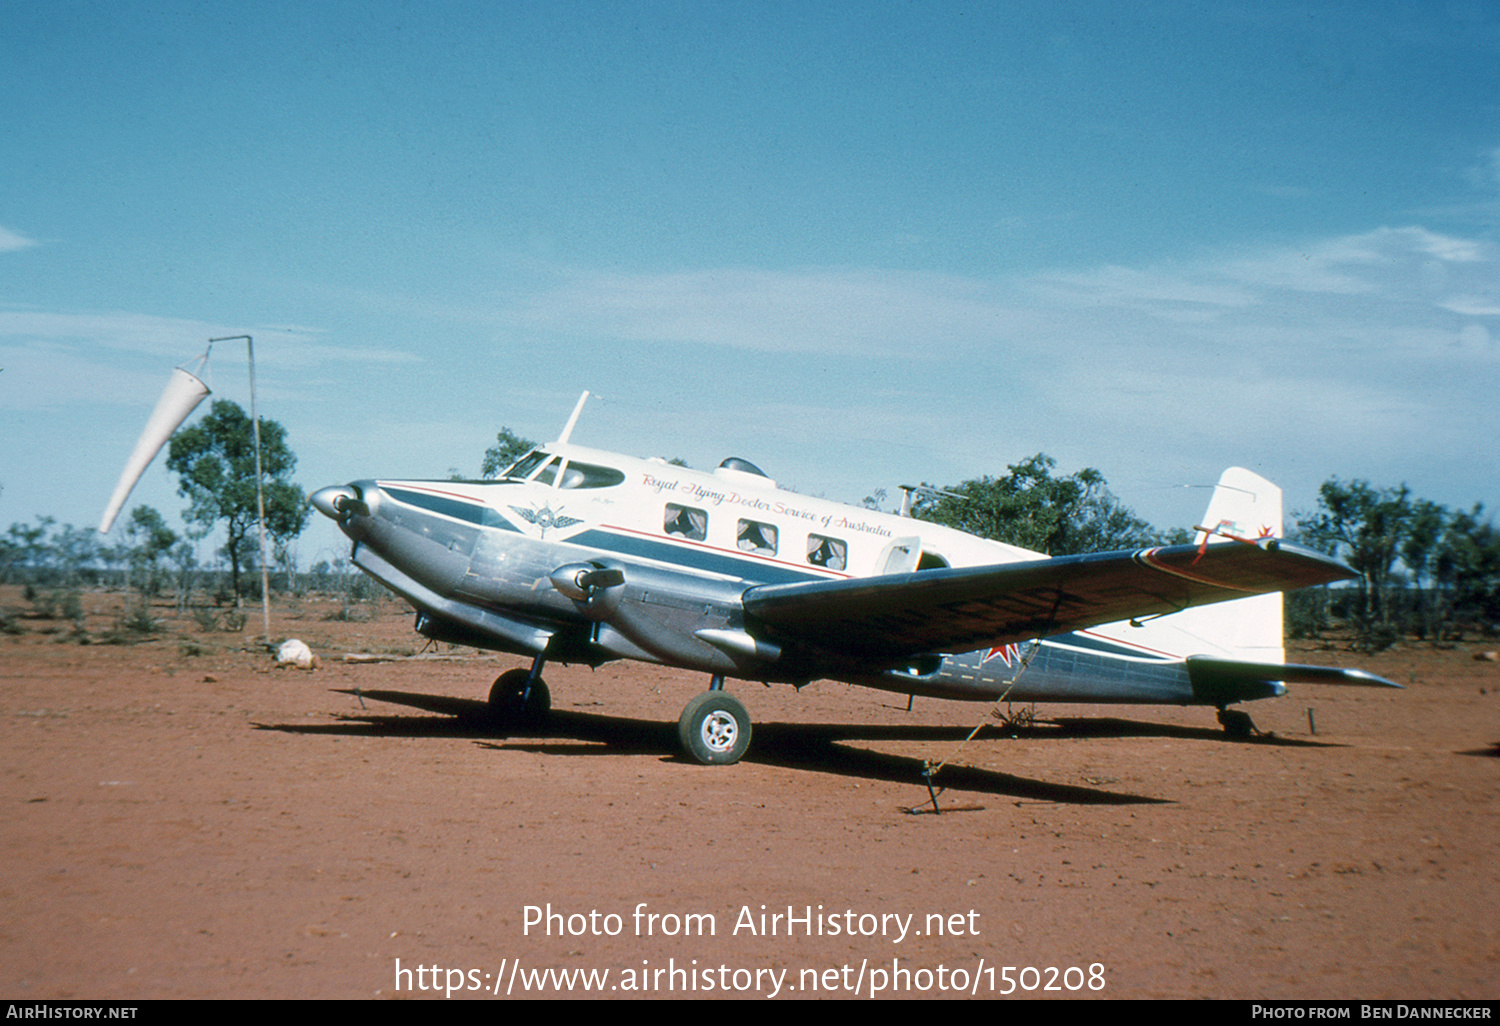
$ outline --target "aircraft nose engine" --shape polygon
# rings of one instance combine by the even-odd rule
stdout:
[[[317,510],[335,521],[343,522],[353,515],[369,515],[368,505],[363,501],[357,488],[347,485],[326,487],[314,492],[310,498],[310,502]]]

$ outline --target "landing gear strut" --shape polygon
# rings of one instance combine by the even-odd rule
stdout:
[[[1249,714],[1239,710],[1232,710],[1221,707],[1218,712],[1217,717],[1227,736],[1238,739],[1244,739],[1248,738],[1257,731]]]
[[[550,709],[550,691],[540,675],[545,659],[541,656],[536,656],[530,669],[515,668],[502,674],[493,683],[488,699],[491,712],[498,718],[509,721],[536,722],[545,719]]]
[[[687,756],[703,765],[728,765],[739,761],[747,751],[751,740],[752,724],[747,710],[738,699],[724,691],[722,676],[715,676],[709,690],[692,699],[683,710],[678,725],[679,739]]]

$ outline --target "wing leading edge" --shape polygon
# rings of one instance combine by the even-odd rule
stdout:
[[[1192,606],[1331,582],[1356,576],[1344,563],[1274,538],[1253,543],[1232,542],[1201,547],[1190,545],[1099,553],[988,566],[942,569],[850,580],[757,586],[744,593],[744,606],[752,632],[858,658],[897,659],[921,653],[966,651],[1053,635],[1120,620],[1173,613]]]

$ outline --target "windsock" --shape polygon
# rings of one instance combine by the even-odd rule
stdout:
[[[108,532],[137,482],[161,448],[187,417],[211,391],[197,376],[178,366],[168,384],[127,462],[103,515],[99,528],[101,535]]]

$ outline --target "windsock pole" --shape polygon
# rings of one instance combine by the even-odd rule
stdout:
[[[256,403],[255,370],[253,340],[249,334],[209,339],[210,350],[213,343],[243,339],[247,342],[249,367],[250,394],[256,468],[256,483],[262,592],[263,630],[263,640],[268,646],[271,641],[269,607],[269,569],[267,559],[267,545],[260,429]]]

